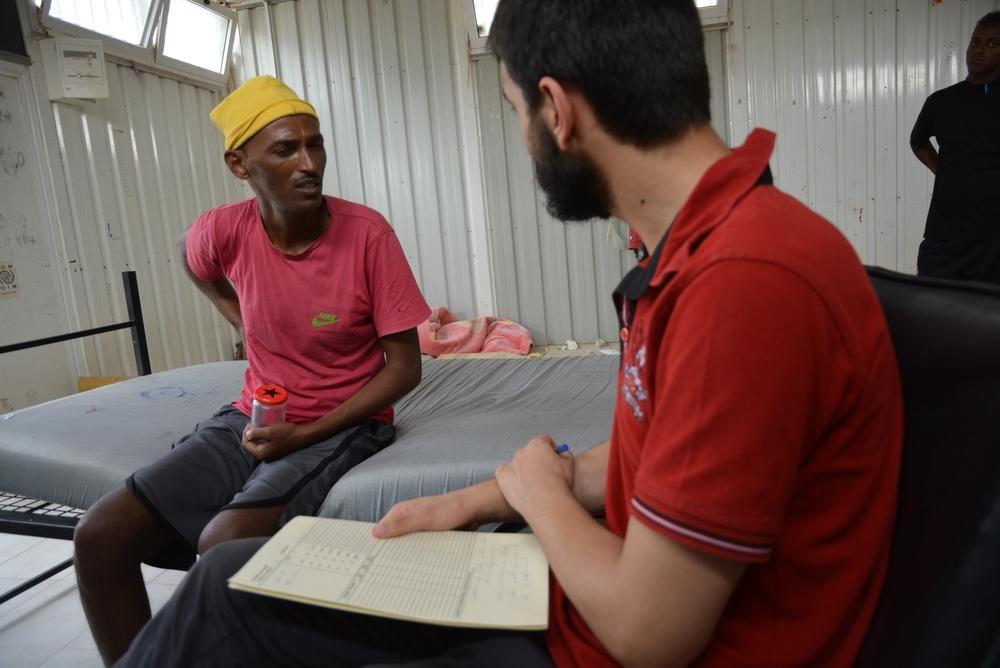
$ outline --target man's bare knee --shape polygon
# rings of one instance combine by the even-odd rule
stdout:
[[[137,562],[169,541],[169,533],[143,503],[129,490],[123,486],[104,496],[84,514],[74,532],[74,547],[78,569],[113,567],[124,561]]]
[[[203,554],[216,545],[231,540],[242,538],[270,536],[275,532],[283,510],[283,506],[270,506],[272,507],[231,509],[223,510],[214,517],[201,533],[198,543],[198,553]]]
[[[217,545],[236,538],[245,537],[240,534],[233,527],[225,526],[227,527],[217,526],[213,523],[206,526],[199,537],[197,549],[199,555],[203,555],[209,550]]]

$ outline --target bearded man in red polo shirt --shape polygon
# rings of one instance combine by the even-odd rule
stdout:
[[[901,454],[902,412],[898,370],[880,304],[852,247],[831,224],[773,186],[768,164],[776,137],[758,129],[733,151],[710,128],[708,78],[698,11],[691,0],[501,0],[490,32],[506,98],[516,111],[551,212],[566,221],[615,215],[636,231],[652,255],[626,276],[614,295],[622,327],[623,362],[611,439],[574,459],[545,436],[534,439],[496,471],[496,479],[461,491],[399,503],[373,530],[380,537],[521,518],[531,526],[549,559],[553,576],[549,630],[542,636],[441,628],[352,615],[228,590],[224,583],[262,543],[258,540],[231,541],[206,554],[165,610],[150,623],[126,657],[125,665],[174,665],[219,659],[267,657],[303,664],[322,656],[327,665],[436,664],[444,653],[449,665],[518,666],[849,666],[854,661],[877,602],[888,560]]]

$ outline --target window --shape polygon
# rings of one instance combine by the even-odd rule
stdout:
[[[153,0],[49,0],[48,17],[92,31],[102,33],[115,39],[137,46],[143,46],[148,38],[154,6]]]
[[[220,5],[220,0],[33,0],[41,6],[42,23],[61,35],[102,40],[107,54],[181,73],[187,76],[217,84],[225,83],[236,27],[236,12]]]
[[[486,43],[489,31],[499,0],[466,0],[466,14],[468,26],[470,53],[474,56],[487,53]]]
[[[695,3],[698,8],[701,15],[703,25],[707,28],[713,27],[718,28],[727,27],[729,18],[728,15],[728,0],[695,0]]]
[[[470,52],[473,56],[480,55],[487,52],[486,44],[489,31],[499,0],[466,0],[466,7],[469,36]],[[707,28],[716,28],[725,27],[728,23],[728,0],[694,0],[701,14],[703,26]]]
[[[479,37],[486,38],[489,33],[489,29],[493,19],[499,0],[474,0],[474,4],[477,26],[477,32]]]
[[[160,58],[185,64],[220,75],[225,73],[235,31],[235,12],[191,0],[168,0],[157,53]]]

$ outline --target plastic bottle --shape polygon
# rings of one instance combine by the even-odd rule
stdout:
[[[287,394],[286,390],[276,385],[268,384],[260,386],[254,391],[252,407],[251,426],[256,427],[264,427],[284,421],[286,416]]]

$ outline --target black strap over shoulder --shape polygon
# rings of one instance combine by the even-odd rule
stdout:
[[[623,335],[627,335],[627,330],[631,323],[638,301],[648,288],[651,281],[656,272],[662,253],[673,226],[673,224],[657,245],[648,263],[644,266],[636,266],[626,274],[614,291],[612,296]],[[770,186],[774,184],[773,176],[770,168],[767,164],[753,187]]]

